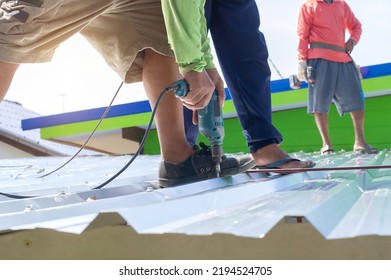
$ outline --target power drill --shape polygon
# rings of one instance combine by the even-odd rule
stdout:
[[[223,117],[221,108],[219,105],[217,91],[214,91],[211,99],[208,105],[202,109],[197,110],[198,118],[198,125],[200,133],[208,139],[210,143],[212,156],[215,162],[215,169],[218,177],[221,170],[220,169],[220,164],[222,159],[223,153],[223,147],[222,147],[224,136],[224,132]],[[181,98],[186,96],[189,90],[189,86],[187,82],[183,79],[176,82],[176,88],[174,89],[174,93],[177,98]]]
[[[298,79],[297,75],[291,75],[290,77],[289,75],[289,80],[290,88],[293,89],[300,89],[301,85],[301,81]],[[307,69],[307,75],[308,83],[312,84],[315,83],[315,73],[312,67],[313,66],[308,66]]]
[[[300,89],[301,85],[301,83],[299,79],[298,80],[297,75],[290,75],[289,78],[289,84],[291,89]]]

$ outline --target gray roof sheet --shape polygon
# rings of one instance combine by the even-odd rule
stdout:
[[[130,160],[130,156],[80,156],[52,175],[40,179],[41,175],[51,171],[64,163],[66,159],[59,157],[48,157],[0,160],[0,192],[32,197],[24,199],[15,199],[0,195],[0,233],[24,229],[46,228],[79,234],[83,232],[100,213],[111,212],[119,213],[138,233],[181,233],[195,235],[210,235],[216,233],[224,233],[246,237],[263,238],[282,218],[292,222],[298,217],[310,223],[327,239],[336,239],[372,235],[391,236],[391,169],[320,171],[297,173],[283,176],[258,173],[240,174],[232,177],[218,178],[172,188],[162,189],[156,185],[157,168],[161,157],[140,155],[127,170],[109,184],[101,189],[94,188],[109,179]],[[385,166],[391,164],[390,150],[383,150],[377,155],[355,155],[351,152],[341,151],[323,158],[317,153],[294,153],[295,157],[313,159],[319,167],[370,166]]]

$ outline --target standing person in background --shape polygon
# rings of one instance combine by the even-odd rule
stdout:
[[[307,168],[316,165],[311,161],[302,161],[292,158],[278,146],[284,138],[272,123],[272,113],[270,83],[271,72],[268,63],[268,48],[263,34],[259,31],[260,19],[258,8],[255,0],[206,0],[205,9],[205,14],[219,61],[229,90],[231,94],[246,141],[250,151],[257,164],[256,168],[278,169],[283,168]],[[195,143],[198,130],[191,124],[190,117],[185,117],[188,140]],[[213,73],[209,73],[212,78]]]
[[[308,105],[308,113],[313,115],[323,143],[321,150],[322,156],[335,152],[329,136],[328,119],[328,113],[332,100],[336,104],[338,112],[341,116],[346,113],[350,113],[353,124],[355,136],[353,150],[358,153],[376,154],[378,150],[370,146],[366,141],[364,135],[364,96],[357,68],[350,55],[353,49],[360,39],[362,31],[361,23],[344,0],[306,0],[300,8],[297,33],[299,38],[298,53],[298,80],[309,82]],[[346,41],[345,36],[347,30],[351,37]]]

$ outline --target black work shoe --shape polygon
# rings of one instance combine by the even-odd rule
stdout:
[[[217,175],[215,167],[215,163],[212,157],[210,148],[204,144],[200,142],[201,149],[195,146],[196,151],[186,160],[177,164],[170,163],[165,161],[161,161],[158,172],[160,187],[169,187],[218,177],[229,176],[241,173],[257,165],[251,155],[244,155],[228,157],[224,155],[220,164],[220,173]]]

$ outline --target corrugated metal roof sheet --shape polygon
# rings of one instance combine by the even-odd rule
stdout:
[[[240,174],[232,177],[218,178],[168,189],[160,189],[156,184],[157,169],[160,157],[142,155],[122,174],[104,188],[95,190],[93,188],[106,181],[128,162],[130,156],[117,156],[79,157],[54,174],[43,178],[38,177],[62,165],[65,159],[56,157],[0,160],[0,192],[34,197],[26,199],[14,199],[0,195],[0,232],[7,232],[24,229],[47,228],[63,232],[82,233],[100,213],[111,212],[119,213],[138,233],[181,233],[195,235],[209,235],[217,233],[224,233],[245,237],[263,238],[284,217],[288,223],[298,219],[308,221],[327,239],[337,239],[371,235],[391,236],[391,169],[319,171],[273,176],[261,173]],[[292,155],[301,158],[308,158],[317,162],[317,167],[333,167],[379,165],[391,165],[391,156],[389,150],[383,150],[377,155],[355,155],[351,152],[341,151],[323,158],[316,153],[307,153],[299,152]]]

